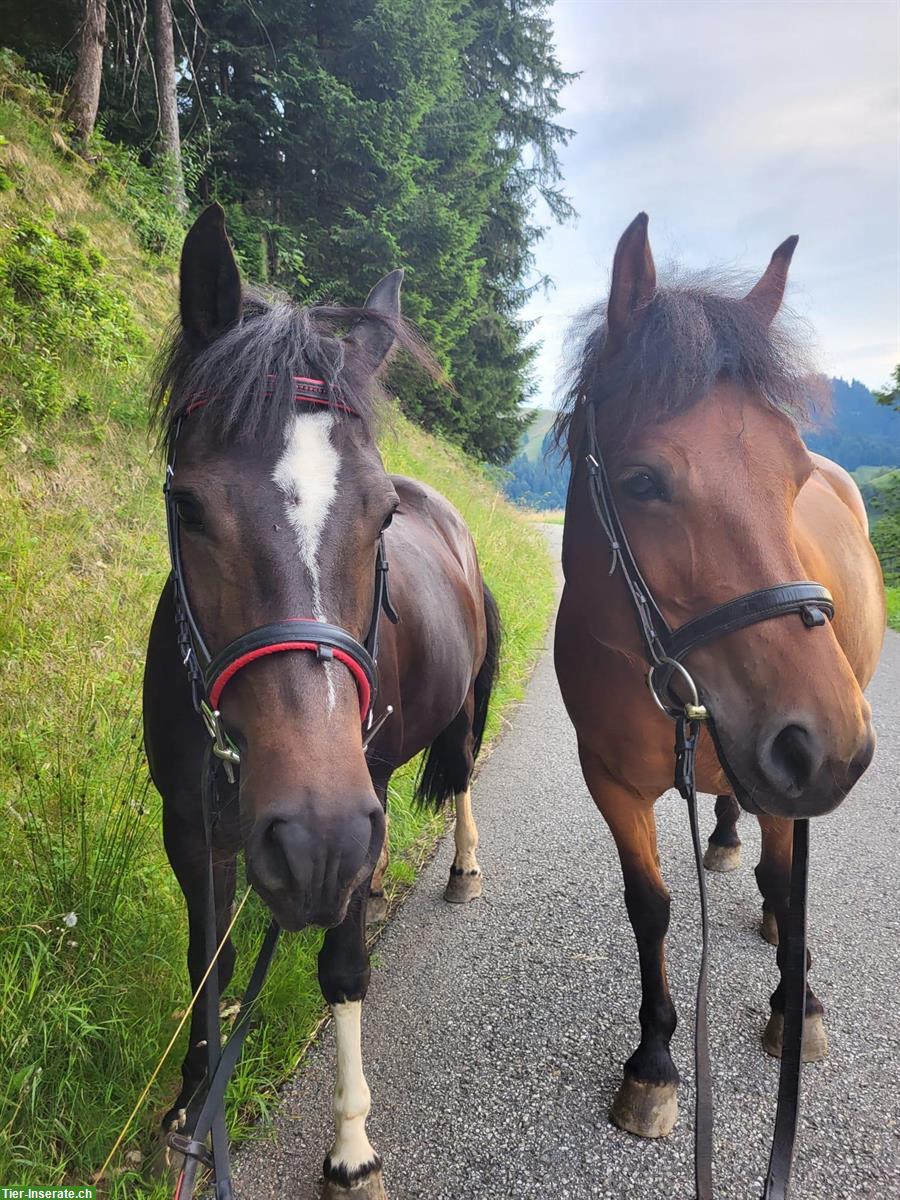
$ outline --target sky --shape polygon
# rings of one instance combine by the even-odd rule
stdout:
[[[562,92],[563,122],[577,133],[561,156],[566,189],[580,215],[574,225],[551,227],[537,249],[536,271],[551,276],[556,287],[532,297],[522,315],[536,323],[532,338],[543,343],[536,367],[538,390],[531,403],[552,407],[563,335],[574,314],[605,296],[617,238],[639,210],[649,212],[651,243],[661,281],[667,260],[693,268],[727,265],[760,275],[776,246],[793,232],[799,236],[786,302],[812,324],[819,368],[831,375],[859,379],[872,389],[883,385],[900,356],[900,0],[557,0],[551,12],[561,66],[582,75]],[[539,205],[536,219],[549,224],[549,214]]]

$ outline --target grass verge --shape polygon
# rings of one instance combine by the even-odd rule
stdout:
[[[900,587],[894,587],[886,588],[888,620],[888,624],[890,628],[900,631]]]
[[[565,509],[545,510],[533,510],[527,509],[522,510],[527,520],[540,524],[547,524],[564,525]]]

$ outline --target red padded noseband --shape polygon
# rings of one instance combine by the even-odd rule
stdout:
[[[265,656],[285,651],[307,651],[321,655],[323,643],[305,640],[301,641],[289,640],[267,644],[246,652],[233,659],[218,674],[209,687],[209,703],[214,710],[219,708],[219,700],[226,685],[239,671],[250,663]],[[353,676],[358,692],[361,720],[365,721],[370,711],[372,688],[366,673],[358,661],[347,652],[337,647],[330,647],[332,657],[346,666]]]

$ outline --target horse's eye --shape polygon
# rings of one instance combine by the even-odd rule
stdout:
[[[381,526],[381,532],[384,532],[391,524],[396,511],[396,509],[392,509],[385,517]]]
[[[202,531],[204,527],[203,511],[201,506],[195,497],[186,494],[182,494],[175,497],[175,503],[178,519],[185,528],[191,531]]]
[[[634,499],[643,501],[661,499],[666,499],[666,494],[658,479],[648,471],[637,471],[623,479],[623,487],[628,496]]]

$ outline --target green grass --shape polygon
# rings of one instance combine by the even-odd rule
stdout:
[[[900,631],[900,587],[888,587],[886,590],[888,618],[888,625],[893,629]]]
[[[53,334],[47,358],[53,404],[34,408],[32,386],[42,378],[41,354],[19,312],[0,310],[0,409],[6,416],[0,511],[0,901],[0,1181],[83,1182],[102,1164],[189,999],[184,904],[161,847],[159,798],[148,782],[139,735],[140,682],[149,620],[167,569],[158,459],[148,446],[143,411],[148,356],[176,302],[165,215],[147,214],[140,197],[153,185],[102,147],[93,165],[73,157],[55,128],[52,102],[6,69],[0,53],[0,168],[11,185],[0,191],[0,271],[11,256],[22,280],[21,230],[37,220],[25,242],[27,285],[13,292]],[[505,653],[487,734],[496,735],[538,652],[553,603],[553,577],[541,534],[500,497],[483,472],[453,449],[393,415],[381,441],[388,467],[432,482],[458,506],[474,532],[485,575],[505,618]],[[273,1103],[275,1089],[291,1072],[323,1013],[314,966],[319,933],[285,937],[264,992],[264,1018],[252,1035],[229,1093],[234,1136],[243,1137]],[[390,796],[392,861],[386,885],[395,897],[410,885],[442,826],[442,818],[413,809],[411,765],[395,775]],[[111,1195],[155,1194],[139,1177],[138,1159],[152,1148],[160,1115],[176,1093],[183,1035],[123,1145],[107,1183]],[[235,930],[241,963],[228,997],[239,994],[267,917],[254,896]],[[109,354],[90,349],[87,307],[110,302],[119,323],[105,341]],[[79,319],[66,322],[63,290],[87,263],[91,283],[78,291]]]
[[[546,524],[563,525],[565,518],[565,509],[541,510],[522,509],[526,519],[533,523],[540,524]]]

